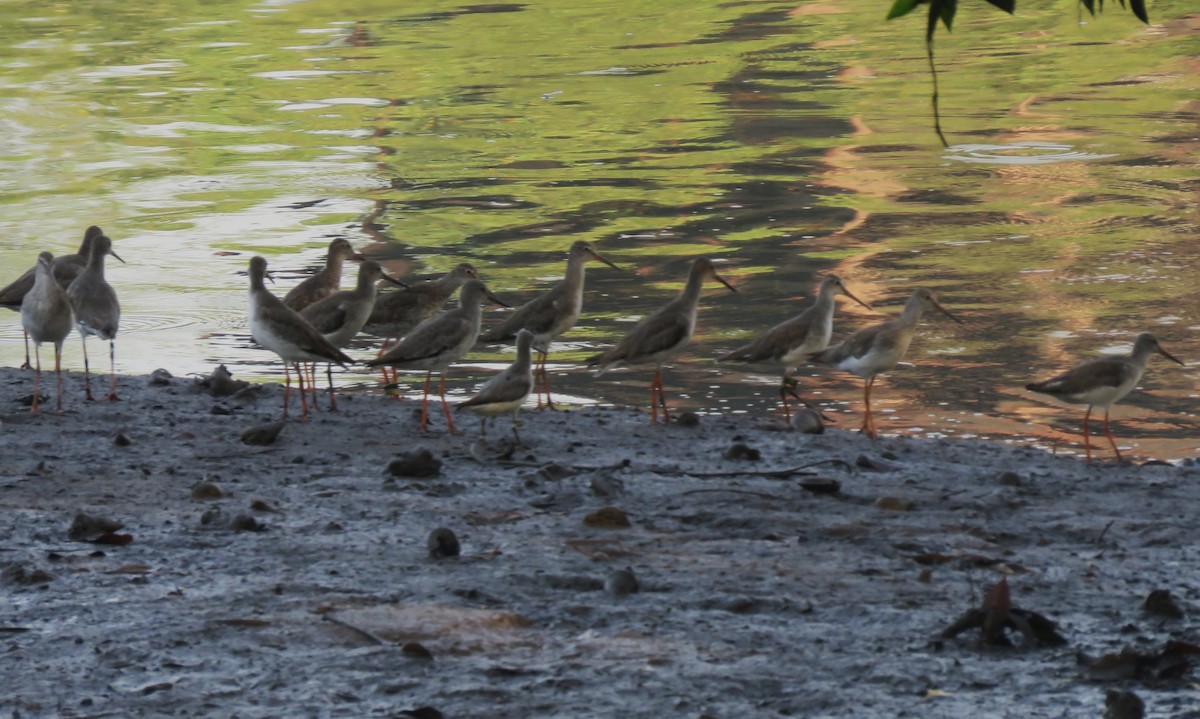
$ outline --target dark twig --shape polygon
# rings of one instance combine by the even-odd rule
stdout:
[[[683,492],[684,495],[689,495],[701,493],[722,492],[749,495],[771,500],[780,501],[786,501],[786,497],[760,492],[730,488],[704,488],[690,490]]]
[[[931,100],[935,131],[944,147],[948,147],[948,143],[943,133],[940,122],[939,97],[939,90],[937,69],[934,62],[933,43],[931,36],[926,42],[928,63],[931,71],[933,90]]]
[[[228,454],[208,455],[195,455],[193,459],[202,460],[210,460],[223,459],[242,458],[249,457],[261,454],[277,451],[280,447],[272,447],[251,451],[227,453]]]

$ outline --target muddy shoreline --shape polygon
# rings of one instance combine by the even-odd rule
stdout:
[[[214,397],[183,376],[153,386],[146,376],[118,378],[122,402],[83,403],[80,376],[69,375],[65,414],[31,415],[19,402],[33,387],[30,372],[0,368],[0,583],[6,716],[394,716],[431,706],[447,717],[785,717],[1100,716],[1108,688],[1134,689],[1146,702],[1147,716],[1200,717],[1192,680],[1099,681],[1076,658],[1200,637],[1192,618],[1200,600],[1200,523],[1194,522],[1200,468],[1084,461],[994,442],[888,437],[873,441],[840,429],[805,436],[750,417],[701,416],[698,426],[650,427],[645,414],[620,407],[522,413],[524,447],[505,450],[506,418],[490,428],[491,447],[479,446],[475,418],[463,417],[460,436],[417,434],[419,403],[351,392],[307,423],[289,422],[270,446],[243,445],[242,432],[278,418],[282,388],[267,384],[237,397]],[[1069,644],[1053,648],[981,648],[974,633],[943,641],[937,635],[1006,576],[1015,602],[1057,621]],[[71,541],[67,532],[78,512],[118,521],[127,545]],[[422,449],[441,465],[433,477],[396,476],[386,470],[399,456]],[[1140,604],[1153,589],[1169,589],[1185,612],[1178,620],[1146,614]],[[430,559],[427,536],[439,526],[452,530],[462,546],[458,557]],[[628,567],[641,589],[631,594],[606,589],[606,580]],[[817,480],[836,480],[841,491],[817,494],[802,485]],[[760,457],[727,459],[738,442]]]

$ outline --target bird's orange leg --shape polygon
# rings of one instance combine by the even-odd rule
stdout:
[[[115,356],[115,340],[110,340],[110,393],[107,398],[110,401],[120,401],[120,397],[116,394]]]
[[[428,370],[424,388],[424,395],[422,403],[422,413],[420,427],[420,432],[423,434],[427,432],[427,425],[428,421],[427,412],[428,397],[430,388],[432,370]]]
[[[439,392],[444,413],[448,426],[449,433],[453,435],[457,434],[452,415],[446,400],[445,391],[445,383],[448,372],[448,368],[442,371],[439,388]]]
[[[1115,453],[1117,461],[1119,462],[1123,461],[1121,454],[1109,429],[1109,410],[1107,407],[1105,411],[1103,429]]]
[[[329,411],[338,411],[336,403],[336,397],[332,382],[332,363],[327,363],[327,380],[329,399]]]
[[[32,398],[31,407],[31,412],[36,413],[40,412],[39,396],[40,388],[40,377],[41,373],[40,362],[40,346],[35,347],[36,366],[35,367],[35,381]]]
[[[542,353],[541,358],[541,376],[546,398],[546,408],[552,410],[556,410],[551,398],[551,393],[546,365],[548,357],[548,350]]]
[[[282,418],[284,420],[288,420],[288,415],[290,400],[290,377],[289,366],[287,362],[284,362],[285,376],[285,389]]]
[[[779,392],[786,422],[790,423],[790,417],[791,415],[789,403],[787,398],[788,390],[787,373],[785,372],[781,384]]]
[[[1086,461],[1091,461],[1091,452],[1089,434],[1089,425],[1090,413],[1093,407],[1089,405],[1085,414],[1083,425],[1083,429],[1085,445],[1085,451]]]
[[[870,396],[872,387],[875,380],[875,376],[871,376],[866,382],[864,386],[864,396],[865,412],[863,424],[860,428],[860,433],[864,433],[873,439],[877,437],[876,429],[874,425],[870,402]]]
[[[665,396],[665,390],[661,376],[661,368],[659,372],[658,386],[659,396],[663,413],[664,423],[670,423],[670,415]]]

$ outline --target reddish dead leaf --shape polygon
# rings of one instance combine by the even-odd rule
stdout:
[[[132,534],[120,534],[108,532],[92,540],[92,543],[106,545],[117,545],[117,546],[130,544],[133,540]]]
[[[270,626],[271,622],[267,620],[247,618],[231,618],[218,620],[219,623],[229,626],[258,628]]]

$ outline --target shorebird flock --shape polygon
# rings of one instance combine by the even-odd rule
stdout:
[[[453,414],[460,409],[480,416],[483,438],[488,417],[511,415],[513,433],[519,442],[517,415],[531,393],[537,392],[537,409],[553,408],[545,362],[553,342],[573,328],[582,313],[585,267],[591,259],[620,270],[586,241],[576,241],[568,252],[564,279],[508,315],[498,326],[481,333],[484,303],[512,309],[488,289],[473,266],[462,263],[440,278],[409,285],[387,275],[378,263],[365,259],[342,237],[331,241],[324,266],[280,298],[267,289],[267,261],[258,255],[249,261],[248,327],[255,343],[279,356],[285,371],[283,418],[288,419],[292,369],[297,376],[302,421],[316,404],[315,365],[326,363],[330,409],[337,410],[330,368],[356,363],[344,350],[362,331],[384,339],[377,356],[364,364],[382,369],[386,384],[397,383],[397,370],[425,370],[420,432],[429,432],[429,400],[434,372],[439,375],[438,392],[448,432],[457,433]],[[716,358],[720,361],[770,365],[782,373],[779,394],[785,420],[790,418],[789,396],[801,401],[793,371],[803,364],[830,366],[864,379],[861,432],[873,438],[878,435],[871,407],[871,391],[877,376],[894,368],[907,352],[923,315],[933,310],[961,324],[929,288],[914,289],[898,317],[859,329],[832,346],[835,299],[840,294],[871,310],[835,275],[822,278],[814,301],[799,314],[764,331],[750,343]],[[109,341],[110,389],[107,399],[116,402],[115,343],[121,313],[116,293],[105,277],[105,258],[110,255],[123,262],[101,228],[88,227],[78,253],[55,258],[48,252],[40,253],[34,266],[0,291],[0,305],[19,311],[26,338],[25,367],[30,367],[29,340],[33,340],[35,378],[30,411],[40,412],[41,344],[49,341],[55,347],[56,411],[62,412],[61,347],[74,326],[83,341],[86,400],[93,401],[86,341],[90,335]],[[694,333],[701,290],[709,279],[737,292],[707,256],[694,259],[682,291],[659,309],[636,323],[617,344],[587,360],[601,375],[613,367],[647,365],[655,368],[650,386],[651,423],[670,422],[662,374],[663,367],[684,350]],[[1048,380],[1026,385],[1028,390],[1086,406],[1083,429],[1086,458],[1091,459],[1089,422],[1093,408],[1104,409],[1103,429],[1118,460],[1122,458],[1109,428],[1109,409],[1137,386],[1153,353],[1184,365],[1160,346],[1154,335],[1140,334],[1129,354],[1090,360]],[[516,360],[452,411],[444,393],[447,371],[479,343],[497,343],[516,341]],[[361,261],[355,289],[341,290],[343,267],[347,260]],[[443,309],[454,292],[460,293],[456,308]],[[380,281],[400,287],[381,294]]]

